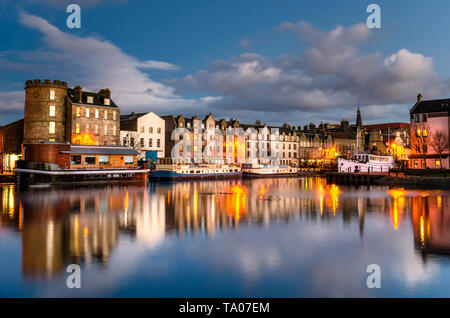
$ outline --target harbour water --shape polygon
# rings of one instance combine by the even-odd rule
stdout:
[[[126,184],[66,189],[39,190],[19,192],[11,185],[0,185],[0,297],[412,297],[450,297],[450,191],[392,189],[382,186],[336,186],[319,177],[244,180],[159,182],[136,185]],[[79,264],[81,268],[81,289],[69,289],[66,285],[68,264]],[[366,284],[367,268],[372,263],[381,267],[381,288],[369,289]]]

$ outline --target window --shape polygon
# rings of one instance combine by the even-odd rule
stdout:
[[[112,131],[112,135],[115,136],[116,136],[116,127],[114,124]]]
[[[153,127],[149,127],[149,133],[153,133]]]
[[[428,134],[427,129],[423,129],[423,136],[426,137],[427,137]]]
[[[157,133],[160,134],[161,133],[161,129],[159,126],[157,129]]]
[[[80,123],[76,123],[75,133],[78,134],[80,133]]]
[[[104,105],[105,105],[109,106],[110,104],[110,99],[108,98],[104,98]]]
[[[80,117],[81,116],[81,112],[80,107],[76,107],[76,117]]]
[[[140,147],[144,147],[144,138],[140,138]]]
[[[123,146],[127,146],[127,138],[125,137],[123,137]]]
[[[435,164],[436,166],[440,166],[441,164],[440,160],[435,160]]]
[[[130,146],[133,147],[134,147],[135,143],[134,137],[130,137]]]
[[[152,147],[152,138],[150,138],[149,141],[149,147]]]
[[[116,111],[113,111],[113,120],[116,120]]]
[[[94,155],[86,155],[84,159],[86,165],[95,165],[96,163],[96,156]]]
[[[50,117],[54,117],[55,115],[55,107],[54,105],[50,105],[49,108],[49,115]]]
[[[102,164],[108,164],[109,162],[109,156],[107,155],[100,155],[99,158],[99,162],[100,166]]]
[[[422,117],[422,122],[426,122],[427,121],[427,117],[426,114],[423,114]]]
[[[194,152],[197,152],[198,151],[198,147],[196,146],[194,146]]]
[[[77,165],[81,164],[81,155],[72,155],[71,158],[71,164],[73,165]]]
[[[99,128],[97,124],[95,126],[95,134],[98,135],[99,133],[98,128]]]
[[[417,114],[415,116],[415,122],[420,122],[420,116],[421,115]]]
[[[145,132],[145,127],[143,126],[142,125],[140,130],[142,134],[143,133]]]
[[[104,135],[107,136],[108,134],[108,126],[105,126],[104,129]]]
[[[95,118],[98,119],[99,117],[99,113],[98,109],[95,109]]]
[[[93,96],[87,96],[87,103],[88,103],[92,104],[93,102]]]
[[[50,90],[50,100],[55,100],[55,91],[54,90]]]
[[[157,147],[160,147],[160,139],[157,139]]]
[[[55,138],[49,138],[49,142],[55,142]]]
[[[134,162],[134,157],[132,156],[125,156],[124,161],[125,159],[125,164],[133,164]]]
[[[104,110],[104,119],[108,120],[106,119],[108,119],[108,114],[107,110]]]

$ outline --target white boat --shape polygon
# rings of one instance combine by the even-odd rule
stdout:
[[[356,154],[350,159],[338,158],[338,172],[347,173],[370,172],[387,172],[394,167],[394,158],[391,156],[381,156],[369,154],[359,153],[361,154]]]
[[[298,174],[298,168],[294,167],[286,166],[262,165],[257,165],[247,166],[243,165],[242,170],[243,176],[254,177],[263,177],[286,176],[294,176]]]
[[[189,179],[220,178],[225,178],[238,177],[242,176],[242,172],[240,167],[224,165],[188,165],[166,164],[157,164],[153,173],[153,177],[159,180]]]

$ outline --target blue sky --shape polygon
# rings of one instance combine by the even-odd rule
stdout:
[[[287,122],[297,125],[323,121],[336,122],[345,117],[354,122],[357,97],[360,101],[364,121],[368,123],[392,121],[409,121],[408,112],[420,90],[426,98],[449,97],[450,57],[450,43],[446,39],[450,4],[447,0],[423,1],[336,1],[202,0],[189,1],[99,0],[66,1],[62,0],[3,0],[0,6],[2,38],[0,45],[0,125],[23,117],[24,83],[27,79],[44,78],[65,80],[72,86],[79,84],[91,91],[110,86],[114,100],[121,106],[121,113],[136,111],[153,111],[159,114],[205,115],[210,112],[217,117],[233,117],[250,123],[257,119],[274,124]],[[82,10],[82,29],[67,29],[65,7],[70,2],[78,3]],[[367,5],[374,2],[380,5],[382,29],[369,29],[365,26]]]

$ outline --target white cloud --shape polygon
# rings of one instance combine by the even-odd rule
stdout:
[[[187,76],[182,80],[174,83],[182,91],[207,91],[224,97],[217,101],[215,106],[219,109],[226,107],[236,110],[247,109],[257,113],[279,112],[277,120],[286,117],[286,112],[294,113],[292,119],[301,119],[310,116],[304,112],[326,113],[313,115],[321,119],[331,114],[336,121],[349,110],[355,111],[358,96],[364,109],[371,110],[371,115],[384,114],[383,108],[388,108],[400,116],[391,120],[409,121],[407,105],[412,105],[418,92],[431,99],[445,93],[449,86],[447,80],[440,78],[433,68],[433,59],[404,49],[385,57],[380,53],[363,54],[358,47],[369,39],[371,31],[363,24],[357,24],[348,27],[338,26],[329,31],[322,31],[303,21],[296,23],[286,22],[277,27],[278,30],[291,31],[309,46],[298,57],[287,55],[274,58],[255,54],[246,53],[228,60],[213,61],[208,70],[202,70]]]
[[[48,78],[65,80],[71,85],[80,84],[86,89],[95,91],[105,86],[112,90],[112,97],[121,108],[122,113],[150,110],[161,114],[168,114],[174,111],[183,111],[185,107],[190,107],[194,110],[205,107],[208,103],[208,99],[185,99],[176,94],[173,88],[159,82],[152,80],[147,71],[154,69],[171,71],[179,69],[176,65],[167,62],[148,60],[140,60],[128,54],[109,41],[91,36],[83,37],[63,32],[43,18],[23,12],[19,12],[19,22],[23,25],[37,31],[42,34],[42,47],[34,51],[16,52],[0,52],[0,68],[7,69],[27,70],[33,73],[33,78]],[[8,95],[18,97],[23,108],[24,93]]]

